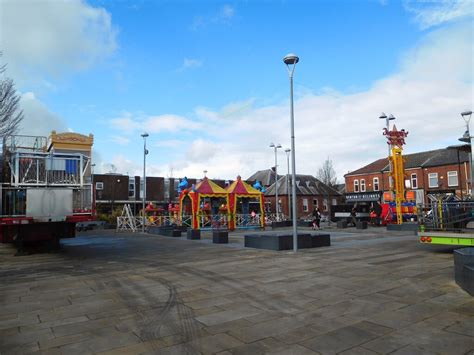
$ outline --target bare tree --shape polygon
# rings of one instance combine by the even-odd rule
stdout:
[[[13,80],[3,76],[6,70],[6,65],[2,65],[0,68],[0,89],[0,133],[2,138],[16,133],[23,118],[23,111],[19,107],[20,96],[16,91]],[[0,51],[0,58],[2,54]]]
[[[331,211],[332,201],[333,189],[335,189],[337,184],[337,178],[335,170],[334,170],[332,161],[328,157],[321,166],[318,170],[317,174],[317,178],[328,187],[324,189],[328,207],[329,221],[331,217]]]
[[[328,157],[324,162],[322,166],[318,169],[317,176],[318,179],[328,186],[334,189],[337,184],[337,178],[335,170],[334,170],[332,161]]]

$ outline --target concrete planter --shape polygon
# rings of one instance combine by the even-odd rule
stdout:
[[[317,233],[319,234],[311,234],[312,247],[319,247],[330,246],[331,244],[330,238],[330,234],[323,234]]]
[[[192,240],[200,240],[201,238],[201,231],[197,229],[188,229],[187,232],[187,239]]]
[[[222,230],[216,229],[214,230],[213,231],[213,243],[220,244],[227,244],[229,241],[228,234],[228,230]]]
[[[276,250],[293,250],[293,234],[265,233],[267,234],[253,234],[245,235],[245,247],[249,247],[261,249]],[[298,234],[298,249],[309,248],[326,245],[330,245],[329,234],[317,234],[313,236],[310,234]]]
[[[474,295],[474,247],[465,248],[454,250],[454,262],[455,280],[458,285],[471,295]]]

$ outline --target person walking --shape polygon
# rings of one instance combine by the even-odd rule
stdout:
[[[312,228],[313,230],[318,229],[320,229],[320,225],[321,215],[320,211],[318,207],[315,207],[313,211],[313,215]]]
[[[355,227],[356,225],[357,219],[356,221],[356,216],[357,212],[355,207],[353,207],[350,214],[353,226]]]

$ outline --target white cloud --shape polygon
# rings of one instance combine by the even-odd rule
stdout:
[[[409,131],[404,152],[408,153],[440,148],[455,144],[464,131],[464,122],[459,114],[466,109],[472,109],[473,85],[472,54],[473,36],[468,23],[434,31],[402,58],[399,71],[374,83],[368,90],[347,94],[333,90],[327,90],[320,94],[305,93],[302,97],[296,85],[295,117],[297,168],[298,173],[315,174],[326,158],[332,159],[340,181],[344,174],[376,159],[385,157],[387,150],[386,140],[382,134],[385,122],[377,118],[382,111],[396,115],[396,125]],[[209,177],[233,178],[238,174],[247,177],[257,170],[269,168],[274,164],[273,150],[267,146],[271,141],[282,144],[285,149],[290,145],[289,108],[286,98],[281,104],[257,107],[252,100],[230,104],[217,110],[201,107],[194,109],[196,126],[190,148],[179,153],[180,157],[159,170],[167,173],[172,165],[175,176],[201,177],[203,170],[208,170]],[[287,172],[286,157],[282,148],[279,152],[279,168],[281,172]]]
[[[442,0],[420,1],[415,1],[405,0],[404,5],[406,10],[414,14],[416,20],[422,29],[424,29],[465,18],[473,16],[473,4],[472,0]]]
[[[1,5],[0,26],[0,35],[5,62],[9,65],[9,74],[20,84],[26,82],[30,83],[35,80],[40,84],[49,82],[44,80],[45,75],[56,77],[68,72],[83,70],[88,68],[109,55],[117,48],[116,37],[117,30],[112,26],[111,16],[105,9],[92,6],[81,0],[57,1],[18,0],[20,1],[2,1]]]
[[[53,129],[59,132],[68,130],[68,127],[65,121],[56,114],[52,112],[31,92],[27,92],[21,95],[20,106],[24,114],[24,119],[21,124],[19,134],[26,135],[50,136],[49,135]]]
[[[120,131],[124,134],[133,134],[138,131],[145,131],[149,133],[172,132],[187,130],[189,131],[201,128],[201,124],[181,116],[169,114],[153,116],[134,115],[126,111],[121,117],[115,118],[109,121],[111,128]]]
[[[130,139],[126,137],[114,135],[110,137],[110,140],[114,143],[124,146],[129,144],[130,143]]]
[[[183,71],[187,69],[196,68],[201,67],[203,63],[201,60],[195,59],[185,58],[182,65],[178,70],[179,71]]]
[[[217,12],[205,16],[201,15],[195,16],[195,17],[191,25],[191,29],[194,30],[205,27],[212,24],[228,24],[232,19],[235,15],[235,8],[228,4],[221,7]]]

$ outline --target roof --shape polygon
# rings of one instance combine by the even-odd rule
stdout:
[[[330,187],[311,175],[296,175],[296,195],[319,195],[324,196],[328,195],[335,196],[339,196],[342,194],[335,189]],[[282,176],[278,181],[278,195],[288,195],[288,182],[292,183],[291,182],[291,176]],[[275,195],[275,184],[272,184],[266,191],[265,195],[271,196]]]
[[[201,194],[227,194],[227,191],[225,190],[214,182],[206,177],[204,177],[202,181],[197,184],[194,189],[197,192]]]
[[[248,178],[247,181],[251,181],[254,182],[258,180],[264,186],[268,186],[272,185],[275,181],[275,173],[274,169],[265,169],[267,170],[262,170],[258,171]],[[278,175],[278,178],[281,178],[281,175]]]
[[[230,185],[225,190],[229,193],[239,194],[246,195],[260,195],[263,193],[262,192],[254,188],[250,185],[243,181],[242,181],[240,176],[238,176],[236,180]]]
[[[403,155],[405,169],[416,168],[424,168],[438,166],[458,164],[458,151],[459,153],[459,163],[469,162],[469,156],[467,152],[462,150],[459,150],[454,147],[452,148],[446,148],[422,152]],[[344,176],[359,175],[373,173],[378,173],[382,171],[387,171],[389,170],[387,158],[381,158],[363,167],[348,173]]]

